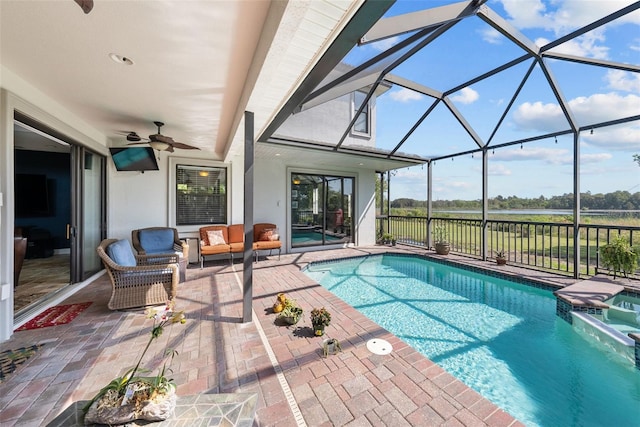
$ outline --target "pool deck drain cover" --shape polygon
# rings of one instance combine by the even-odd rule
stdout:
[[[377,355],[386,355],[392,352],[392,345],[388,341],[381,339],[372,339],[367,342],[367,349],[373,353]]]

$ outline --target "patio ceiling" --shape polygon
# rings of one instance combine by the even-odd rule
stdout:
[[[640,92],[640,56],[635,48],[640,20],[640,1],[594,2],[588,6],[578,4],[565,25],[556,31],[553,41],[539,37],[526,24],[511,18],[504,4],[475,0],[458,2],[440,1],[437,7],[424,8],[434,2],[407,2],[399,0],[389,10],[340,61],[342,72],[336,77],[322,81],[308,94],[298,94],[301,100],[286,104],[259,140],[278,144],[278,127],[293,115],[310,113],[317,106],[357,90],[364,92],[377,104],[376,147],[390,159],[399,154],[435,160],[539,141],[556,142],[561,136],[582,134],[588,137],[597,128],[600,139],[619,140],[621,129],[631,133],[640,133],[640,104],[634,94],[620,99],[630,101],[627,108],[602,108],[585,112],[584,105],[600,96],[607,73],[629,73],[624,78],[631,82],[629,93]],[[630,49],[597,55],[592,52],[577,55],[575,45],[585,45],[584,40],[598,40],[603,31],[631,25],[631,39],[620,41]],[[531,125],[529,129],[513,129],[522,105],[556,108],[559,113],[552,126]],[[322,144],[340,152],[347,148],[343,145],[361,110],[357,111],[340,139],[308,142],[301,141],[299,145]],[[474,50],[470,42],[482,38],[487,40],[481,51]],[[577,75],[586,83],[578,90],[569,87]],[[383,94],[372,95],[382,85],[389,87]],[[500,99],[500,109],[488,103]],[[489,109],[494,115],[487,119]]]
[[[82,131],[105,145],[120,146],[127,144],[125,135],[133,130],[143,137],[156,133],[155,120],[165,122],[161,132],[177,141],[195,146],[217,159],[224,160],[243,146],[242,116],[245,110],[255,112],[255,131],[263,130],[279,107],[298,86],[302,77],[312,68],[328,45],[340,32],[362,5],[360,1],[335,1],[321,0],[309,2],[248,0],[244,1],[203,0],[135,1],[96,0],[92,11],[86,15],[73,0],[44,1],[2,0],[0,4],[0,58],[2,87],[28,93],[33,102],[43,94],[54,100],[57,105],[50,105],[49,112],[63,119],[71,113],[88,125]],[[132,65],[110,59],[112,52],[133,61]],[[373,14],[368,27],[378,18]]]

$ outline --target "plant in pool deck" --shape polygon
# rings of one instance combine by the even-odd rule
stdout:
[[[436,252],[441,255],[447,255],[450,250],[450,245],[448,241],[448,232],[444,226],[434,226],[432,232],[432,236],[434,241],[434,245]]]
[[[156,376],[140,376],[139,373],[148,372],[140,366],[142,361],[152,342],[160,336],[167,325],[177,323],[182,324],[186,323],[183,311],[175,312],[174,303],[171,299],[162,310],[149,309],[145,313],[154,321],[150,337],[135,366],[127,371],[123,376],[115,378],[106,386],[99,391],[96,395],[83,409],[85,413],[85,422],[107,424],[125,423],[138,419],[143,419],[151,421],[158,421],[166,419],[172,414],[176,401],[174,380],[165,376],[171,370],[165,362]],[[167,349],[164,357],[170,357],[169,364],[178,353],[174,350]]]
[[[314,308],[311,312],[310,316],[312,325],[313,325],[314,333],[317,336],[321,336],[324,332],[324,328],[330,324],[331,320],[331,315],[328,310],[323,307],[321,308]]]
[[[299,307],[296,301],[292,299],[286,299],[285,301],[283,310],[278,314],[278,318],[291,325],[296,324],[303,315],[303,308]]]
[[[496,252],[496,263],[499,265],[505,265],[507,261],[506,255],[504,251],[500,251]]]
[[[617,273],[623,273],[626,278],[628,273],[634,273],[638,267],[638,260],[640,256],[640,247],[632,247],[626,238],[622,236],[616,236],[611,243],[605,245],[600,248],[600,254],[602,265],[614,273],[614,280],[616,277]]]
[[[383,235],[382,233],[381,239],[380,239],[383,244],[387,244],[394,243],[395,241],[394,235],[390,233],[384,233]]]

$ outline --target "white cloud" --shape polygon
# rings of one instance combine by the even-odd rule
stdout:
[[[518,128],[523,129],[545,131],[556,131],[569,128],[568,123],[565,118],[559,105],[552,103],[543,104],[541,101],[532,103],[528,102],[521,104],[513,114],[514,121]]]
[[[523,145],[523,148],[512,149],[500,149],[490,156],[490,163],[494,161],[540,161],[549,164],[559,165],[560,164],[567,164],[572,162],[572,155],[567,149],[542,148]]]
[[[491,44],[501,44],[503,39],[503,37],[498,31],[491,27],[487,28],[485,28],[480,31],[481,36],[483,40]]]
[[[423,95],[419,93],[406,88],[402,88],[394,91],[389,94],[390,98],[396,101],[403,102],[417,101],[422,99]]]
[[[586,124],[597,123],[637,115],[640,110],[640,96],[630,94],[622,96],[614,92],[603,94],[595,94],[588,97],[578,97],[569,101],[569,107],[575,116],[578,123]],[[539,102],[526,102],[518,106],[513,115],[514,125],[523,130],[533,130],[545,132],[550,132],[568,129],[569,125],[565,118],[559,105],[554,103],[545,103]]]
[[[549,2],[548,7],[540,0],[502,0],[501,2],[513,25],[518,29],[539,28],[551,31],[556,35],[562,35],[597,20],[629,5],[628,0],[589,1],[587,5],[585,0],[576,0],[554,1]],[[640,13],[633,12],[618,19],[609,25],[620,25],[626,23],[640,23]]]
[[[587,146],[602,148],[609,150],[636,152],[640,151],[640,125],[631,123],[596,129],[593,134],[586,132],[581,135],[581,141]]]
[[[511,18],[511,23],[518,28],[551,28],[553,23],[552,16],[546,11],[546,7],[541,0],[502,0],[503,7],[507,13]]]
[[[465,87],[459,91],[456,95],[451,96],[450,99],[455,102],[459,102],[463,104],[470,104],[474,102],[479,99],[479,95],[476,91],[469,87]]]
[[[578,122],[586,124],[602,122],[615,119],[637,115],[640,111],[640,96],[632,94],[623,96],[614,92],[608,93],[594,94],[588,97],[578,97],[569,101],[569,107],[574,113]]]
[[[397,44],[400,40],[401,39],[397,36],[393,36],[395,37],[390,37],[370,44],[370,47],[378,51],[385,51]]]
[[[401,179],[410,180],[416,182],[426,182],[426,171],[420,168],[419,169],[413,168],[403,168],[405,169],[394,170],[395,174],[393,176],[394,179]]]
[[[510,176],[512,173],[512,171],[504,165],[499,163],[495,163],[489,162],[489,166],[488,173],[491,176]]]
[[[608,153],[595,153],[593,154],[584,154],[580,156],[581,162],[581,164],[599,163],[610,159],[614,156]]]
[[[596,58],[597,59],[608,59],[609,48],[599,43],[604,43],[605,39],[602,29],[598,29],[572,40],[566,42],[550,50],[550,52],[562,53],[571,55]],[[549,43],[549,40],[544,38],[539,38],[534,42],[541,47]]]
[[[605,79],[608,83],[609,87],[615,90],[620,90],[628,92],[639,93],[640,95],[640,74],[627,72],[620,70],[608,70]]]

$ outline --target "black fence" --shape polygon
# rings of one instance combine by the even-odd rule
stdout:
[[[640,227],[583,224],[576,231],[573,224],[563,223],[498,220],[487,220],[485,233],[481,219],[445,218],[411,217],[399,216],[382,216],[377,219],[378,234],[389,233],[393,235],[397,242],[431,249],[434,245],[433,239],[429,239],[429,232],[438,229],[446,235],[452,253],[478,258],[494,259],[498,252],[502,252],[510,264],[520,265],[543,270],[549,270],[576,277],[592,276],[599,272],[607,272],[602,266],[599,258],[600,248],[620,235],[632,245],[640,245]],[[576,263],[575,237],[579,243],[579,261]],[[483,256],[483,238],[486,234],[486,251]],[[640,272],[636,271],[631,277],[640,279]]]

